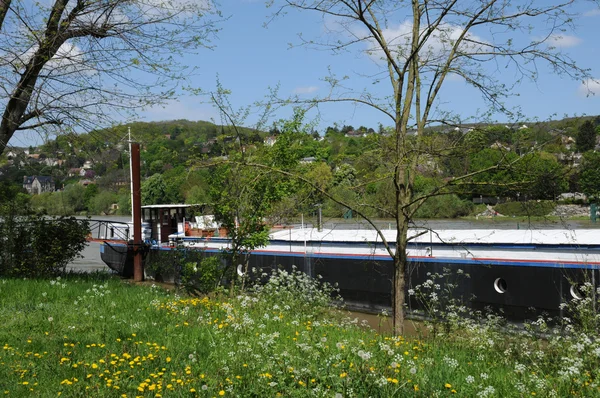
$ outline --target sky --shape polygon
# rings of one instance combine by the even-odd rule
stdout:
[[[350,51],[335,55],[327,51],[299,46],[299,33],[308,38],[322,37],[327,28],[335,27],[335,21],[324,19],[312,12],[292,12],[282,17],[270,19],[274,9],[265,7],[265,0],[220,0],[220,9],[224,18],[217,26],[221,29],[211,43],[212,49],[201,49],[194,55],[187,55],[182,61],[195,71],[186,84],[206,92],[215,91],[217,78],[223,87],[231,91],[229,98],[235,110],[253,104],[268,96],[270,88],[279,87],[278,93],[283,98],[296,95],[306,99],[327,94],[328,86],[324,79],[331,71],[338,76],[348,76],[345,85],[357,91],[368,91],[375,94],[390,93],[390,84],[386,79],[374,85],[371,77],[381,65],[375,59],[364,54],[365,44],[353,46]],[[575,30],[563,33],[554,39],[554,44],[577,61],[579,66],[590,69],[590,75],[598,81],[590,81],[587,87],[597,95],[589,95],[581,82],[558,76],[546,67],[540,67],[537,81],[521,83],[513,91],[515,95],[506,102],[509,107],[519,106],[526,120],[511,120],[501,115],[495,115],[493,120],[501,123],[555,119],[571,116],[600,114],[600,47],[597,42],[600,35],[600,9],[596,1],[583,1],[573,11],[578,15],[574,19]],[[379,125],[390,126],[394,123],[386,116],[367,107],[348,103],[323,105],[318,113],[309,113],[306,121],[314,121],[316,130],[323,133],[327,126],[338,125],[366,126],[377,129]],[[212,121],[222,123],[218,110],[210,104],[206,96],[192,96],[182,91],[180,100],[142,111],[138,120],[155,121],[183,119]],[[477,91],[473,89],[461,78],[451,77],[446,82],[436,105],[441,112],[451,111],[466,123],[480,121],[477,116],[486,108]],[[508,84],[514,83],[514,71],[499,66],[487,72],[499,76]],[[408,22],[395,15],[390,15],[390,31],[402,32]],[[12,145],[20,145],[37,138],[34,133],[22,132]],[[255,108],[242,124],[248,127],[255,127],[259,112]],[[276,112],[271,121],[290,117],[294,111],[289,107]],[[521,36],[528,38],[543,34],[545,27],[539,26],[539,31],[524,32]],[[486,32],[473,33],[485,42]]]
[[[376,87],[360,74],[370,73],[377,65],[372,59],[360,54],[361,46],[356,46],[353,51],[336,56],[326,51],[291,45],[299,43],[299,32],[305,37],[316,37],[323,33],[327,22],[311,12],[293,13],[273,20],[269,17],[275,10],[266,8],[263,0],[224,0],[220,8],[227,19],[220,24],[221,30],[213,43],[215,49],[202,51],[196,56],[186,58],[185,62],[198,67],[198,74],[192,80],[193,85],[206,91],[215,90],[217,76],[222,85],[232,92],[230,99],[235,107],[247,106],[266,97],[270,88],[279,85],[279,95],[284,97],[299,94],[303,99],[326,94],[329,86],[322,80],[331,70],[339,76],[349,76],[348,85],[358,90],[389,90],[388,80]],[[553,41],[562,50],[576,60],[579,66],[591,69],[590,73],[598,82],[590,81],[587,87],[597,95],[590,95],[581,82],[558,76],[546,67],[540,68],[537,81],[522,83],[514,89],[516,95],[507,102],[509,106],[519,106],[528,120],[560,119],[565,116],[590,115],[600,114],[600,47],[597,42],[600,35],[600,10],[594,2],[586,2],[573,11],[579,14],[574,20],[575,30],[563,33]],[[389,127],[393,122],[385,116],[366,107],[350,104],[323,106],[318,116],[317,131],[334,124],[372,127],[376,129],[379,123]],[[220,121],[217,109],[198,98],[184,96],[180,102],[169,103],[163,108],[156,108],[143,113],[144,121],[178,119]],[[477,121],[471,117],[485,107],[477,92],[469,87],[464,80],[456,78],[446,82],[443,100],[438,105],[442,111],[450,110],[460,115],[463,121]],[[287,109],[274,116],[284,118],[291,116],[291,109]],[[244,123],[249,126],[256,122],[257,117],[250,116]],[[509,70],[504,77],[509,83],[515,77]],[[505,116],[496,115],[498,122],[508,121]],[[492,73],[505,73],[501,69]],[[317,117],[313,111],[309,118]],[[530,35],[537,35],[535,30]]]

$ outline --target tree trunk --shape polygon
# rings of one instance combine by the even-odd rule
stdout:
[[[393,281],[393,329],[395,335],[403,335],[404,331],[405,309],[405,294],[406,278],[407,258],[406,256],[407,242],[408,220],[402,217],[397,227],[396,250],[393,259],[394,266]]]

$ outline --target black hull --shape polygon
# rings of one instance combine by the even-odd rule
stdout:
[[[509,320],[518,321],[533,319],[542,314],[559,317],[563,315],[560,305],[573,299],[573,294],[577,294],[577,287],[586,282],[599,286],[600,272],[597,266],[588,266],[584,264],[568,264],[536,262],[512,262],[464,260],[433,258],[416,258],[409,261],[406,286],[407,302],[410,311],[422,309],[422,304],[413,296],[408,295],[409,290],[423,284],[435,274],[444,274],[445,270],[451,270],[451,283],[457,285],[450,291],[451,298],[461,300],[469,309],[500,313]],[[376,258],[368,256],[332,255],[307,255],[295,253],[263,252],[251,253],[249,266],[266,272],[277,267],[290,271],[295,268],[313,277],[320,275],[323,281],[337,285],[348,308],[365,312],[378,313],[383,310],[390,311],[392,304],[392,288],[393,264],[390,258]],[[124,245],[113,245],[102,252],[102,259],[113,269],[124,277],[131,277],[133,268],[131,249]],[[188,249],[189,256],[215,255],[217,250],[203,251]],[[167,255],[169,248],[151,248],[149,256]],[[433,281],[445,288],[449,281],[444,278]],[[456,273],[460,269],[464,275]]]
[[[591,282],[598,288],[600,279],[600,270],[596,267],[574,267],[570,265],[564,267],[531,263],[527,265],[512,266],[468,260],[458,261],[431,258],[433,259],[411,259],[407,265],[408,275],[405,292],[409,311],[422,310],[422,303],[413,296],[409,296],[409,290],[423,284],[435,274],[443,275],[445,269],[450,271],[450,277],[435,280],[443,289],[448,282],[455,284],[448,296],[460,301],[472,310],[489,311],[501,314],[507,319],[517,321],[536,318],[542,314],[557,317],[563,316],[560,305],[573,299],[573,293],[577,294],[577,287],[586,282]],[[365,312],[378,313],[384,310],[389,312],[392,306],[392,293],[393,264],[391,259],[377,260],[360,258],[324,256],[302,256],[253,254],[250,258],[250,267],[270,269],[276,266],[290,271],[294,267],[314,277],[320,275],[322,280],[338,286],[342,297],[349,308]],[[460,268],[462,275],[457,273]]]
[[[117,274],[125,278],[129,278],[133,277],[133,245],[117,244],[112,244],[107,242],[103,242],[100,247],[102,261]]]

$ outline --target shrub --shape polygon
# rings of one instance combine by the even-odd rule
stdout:
[[[517,216],[536,217],[545,216],[552,212],[555,207],[555,203],[551,201],[529,201],[527,202],[508,202],[496,205],[494,209],[499,213],[506,216]]]
[[[285,303],[295,311],[302,313],[311,313],[317,309],[322,309],[326,308],[333,302],[342,302],[338,294],[339,290],[334,286],[320,281],[320,275],[317,280],[310,277],[310,276],[298,270],[294,267],[291,272],[278,269],[274,269],[270,275],[263,273],[257,278],[251,290],[258,299],[264,302],[273,303]]]
[[[173,283],[179,288],[186,291],[189,294],[195,295],[208,293],[214,291],[218,286],[223,276],[223,268],[221,264],[221,256],[216,256],[208,255],[202,251],[187,250],[182,247],[170,250],[151,251],[145,262],[145,268],[146,274],[157,281]]]
[[[418,210],[415,215],[418,218],[454,218],[468,216],[471,212],[474,206],[472,202],[470,201],[461,200],[457,195],[443,195],[441,196],[435,196],[428,198],[422,206]]]
[[[7,276],[30,277],[44,277],[57,275],[65,272],[67,265],[74,259],[79,256],[86,244],[86,238],[89,233],[89,224],[87,220],[79,220],[72,217],[48,218],[36,216],[24,216],[18,217],[11,214],[4,214],[0,220],[0,275]]]
[[[200,262],[188,262],[184,264],[181,270],[180,285],[184,290],[190,294],[195,295],[208,293],[214,291],[218,286],[222,274],[220,258],[217,256],[204,257]]]

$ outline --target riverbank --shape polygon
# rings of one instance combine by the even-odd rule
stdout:
[[[45,280],[0,279],[3,303],[0,313],[0,375],[0,389],[8,397],[45,396],[76,397],[83,396],[199,396],[376,397],[407,396],[515,397],[524,396],[599,396],[600,339],[589,333],[586,341],[573,329],[559,339],[540,340],[535,333],[503,331],[497,324],[462,323],[458,318],[439,329],[429,329],[429,335],[419,338],[381,335],[327,308],[330,294],[299,275],[280,275],[250,296],[201,298],[183,297],[157,287],[132,285],[115,278],[92,274]]]

